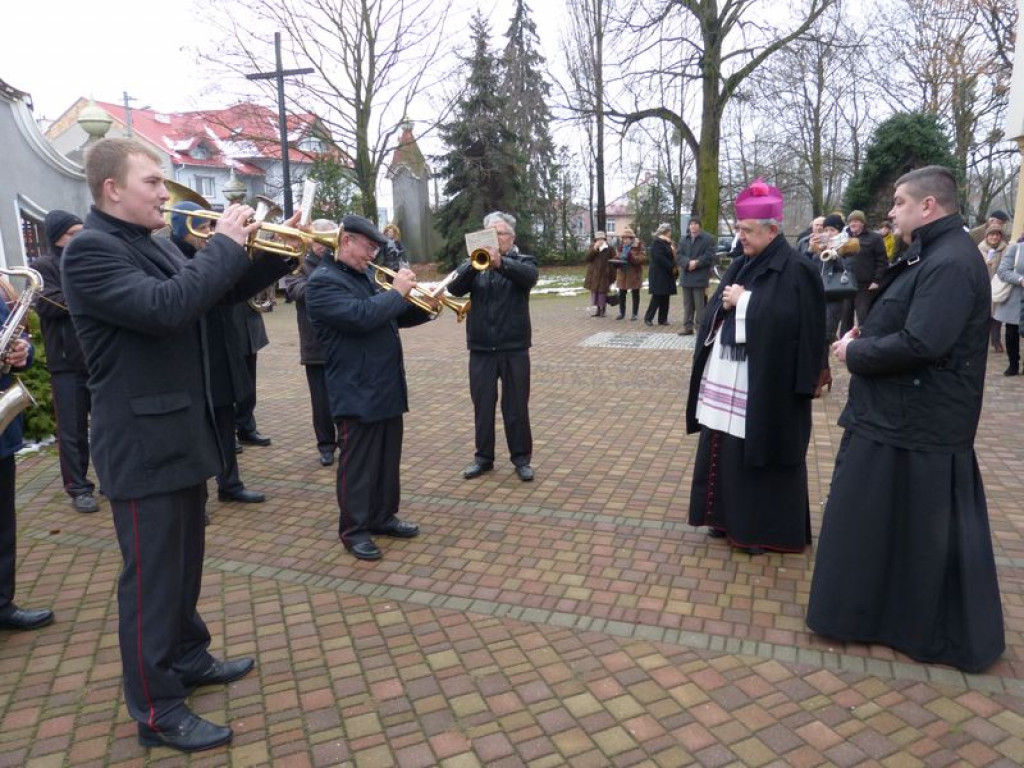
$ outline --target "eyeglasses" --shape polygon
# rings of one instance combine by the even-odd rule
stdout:
[[[501,230],[497,231],[497,235],[500,237],[510,237],[514,235],[511,231],[499,231]]]

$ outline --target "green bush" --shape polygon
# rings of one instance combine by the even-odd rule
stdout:
[[[54,434],[56,430],[49,373],[46,361],[46,354],[40,330],[38,317],[30,312],[28,316],[28,328],[35,351],[33,365],[27,372],[18,375],[22,382],[36,400],[37,405],[30,407],[23,412],[24,418],[25,440],[30,441],[38,441]]]

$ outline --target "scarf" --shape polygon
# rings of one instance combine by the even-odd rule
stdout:
[[[746,360],[746,344],[736,344],[735,335],[736,312],[735,307],[727,310],[720,306],[722,321],[718,347],[720,358],[741,362]],[[775,239],[762,253],[755,257],[750,257],[744,254],[737,259],[740,264],[739,270],[728,285],[737,284],[748,286],[754,283],[767,270],[770,253],[779,238]]]

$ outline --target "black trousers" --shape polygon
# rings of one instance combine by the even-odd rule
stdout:
[[[624,317],[626,312],[626,299],[627,293],[632,295],[632,317],[637,317],[639,311],[640,299],[640,289],[619,290],[619,318]]]
[[[239,434],[247,434],[257,431],[257,427],[254,414],[256,400],[257,353],[245,356],[246,365],[251,383],[251,395],[244,400],[237,402],[234,407],[235,419],[235,428]]]
[[[245,488],[240,478],[235,447],[235,405],[214,406],[214,414],[217,437],[225,463],[221,471],[216,477],[217,489],[222,492],[231,492]]]
[[[94,492],[95,486],[87,477],[89,462],[89,445],[88,432],[91,397],[87,385],[88,373],[69,371],[51,374],[51,387],[57,425],[57,436],[60,468],[65,491],[72,497]]]
[[[1014,368],[1019,367],[1020,361],[1020,346],[1019,325],[1006,323],[1006,334],[1005,349],[1007,354],[1009,365]]]
[[[205,542],[204,511],[207,495],[205,483],[170,493],[133,500],[111,500],[115,528],[124,564],[118,581],[119,637],[126,703],[131,717],[152,727],[169,728],[177,724],[187,713],[185,679],[199,677],[214,661],[208,650],[211,636],[196,607],[200,596]]]
[[[656,312],[658,319],[657,321],[659,325],[667,324],[668,318],[670,295],[651,295],[650,301],[644,317],[645,322],[652,322]]]
[[[325,366],[321,364],[308,364],[304,366],[310,395],[313,427],[317,442],[317,446],[320,451],[328,450],[333,452],[337,446],[337,434],[335,425],[330,412],[328,393],[325,374]]]
[[[856,315],[856,319],[858,326],[863,325],[872,302],[875,292],[869,290],[865,287],[858,290],[853,300]]]
[[[11,610],[15,589],[16,553],[16,527],[15,500],[16,464],[14,455],[0,459],[0,616]]]
[[[493,353],[470,351],[469,374],[471,397],[474,406],[475,426],[476,462],[483,464],[493,463],[495,455],[495,411],[497,403],[498,380],[502,383],[501,410],[511,462],[516,466],[529,465],[532,459],[532,434],[529,417],[530,369],[529,350]]]
[[[339,454],[336,489],[339,512],[339,536],[343,542],[350,545],[368,540],[373,533],[384,529],[397,514],[400,502],[400,466],[404,426],[402,416],[367,423],[345,418],[337,423]]]

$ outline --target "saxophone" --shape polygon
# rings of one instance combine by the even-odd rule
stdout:
[[[8,269],[0,268],[0,274],[21,276],[27,280],[27,285],[14,303],[9,316],[0,329],[0,360],[6,357],[15,342],[23,333],[27,314],[36,296],[43,288],[43,278],[37,271],[27,267],[19,267]],[[16,380],[9,388],[0,392],[0,432],[6,429],[21,412],[30,405],[35,405],[35,401],[31,394],[20,380]],[[10,364],[3,363],[0,367],[0,376],[10,373]]]

